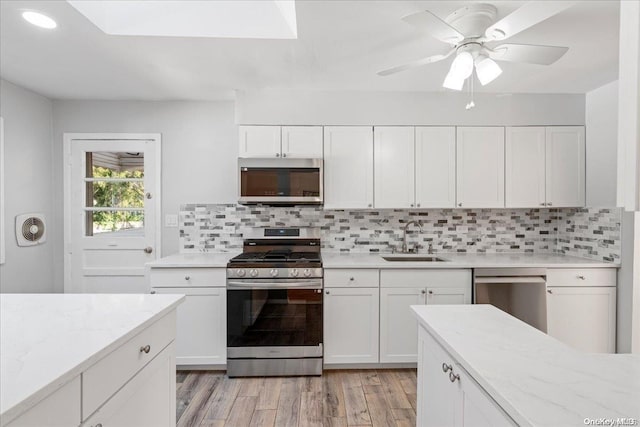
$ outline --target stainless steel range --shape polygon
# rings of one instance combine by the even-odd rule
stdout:
[[[320,238],[318,229],[302,228],[265,228],[255,230],[245,238],[243,253],[231,259],[227,265],[227,373],[229,377],[242,376],[322,375],[323,337],[323,273],[320,252]]]

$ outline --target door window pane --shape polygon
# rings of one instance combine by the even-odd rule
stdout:
[[[144,235],[144,210],[102,210],[98,211],[86,211],[86,236],[130,237],[138,237]]]
[[[86,178],[144,178],[144,153],[140,152],[86,152]]]
[[[144,182],[135,182],[125,181],[121,182],[97,181],[93,181],[86,184],[91,184],[92,200],[88,207],[123,207],[130,208],[135,207],[140,208],[144,207]]]

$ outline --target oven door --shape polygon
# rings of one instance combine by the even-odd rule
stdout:
[[[323,308],[322,279],[282,279],[278,280],[260,279],[235,279],[227,281],[227,354],[229,358],[289,358],[322,357],[323,318]]]
[[[322,159],[248,159],[240,158],[239,163],[239,203],[246,204],[269,204],[273,205],[282,204],[322,204],[323,198],[323,178]]]

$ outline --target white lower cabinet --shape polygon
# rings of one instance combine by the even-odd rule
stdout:
[[[581,351],[592,353],[615,353],[616,321],[616,290],[617,276],[615,268],[555,268],[547,270],[547,333],[557,339]]]
[[[471,272],[467,270],[422,270],[404,269],[402,270],[381,270],[380,277],[380,363],[415,363],[417,359],[417,334],[418,324],[409,307],[413,305],[426,304],[430,305],[445,304],[471,304]]]
[[[379,327],[379,287],[354,287],[352,288],[325,288],[324,303],[324,364],[373,363],[378,363]]]
[[[106,426],[121,427],[129,426],[146,427],[167,427],[175,425],[176,402],[175,397],[175,360],[173,344],[171,344],[163,350],[141,371],[113,396],[88,419],[83,423],[81,427],[93,427]]]
[[[420,327],[418,338],[419,357],[418,362],[417,425],[422,427],[463,426],[512,426],[516,424],[457,362],[446,351],[427,331],[424,327]]]
[[[7,424],[6,427],[40,427],[46,425],[52,427],[61,427],[76,426],[80,424],[81,416],[81,383],[80,376],[77,376],[61,388],[51,394],[17,418]]]
[[[185,300],[177,310],[176,365],[183,366],[207,365],[223,367],[226,363],[226,270],[222,268],[152,268],[148,273],[151,292],[161,294],[185,294]]]

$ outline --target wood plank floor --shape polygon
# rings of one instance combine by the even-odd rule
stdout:
[[[344,370],[324,371],[322,377],[289,377],[229,378],[222,372],[192,371],[179,371],[177,375],[177,427],[196,427],[289,426],[293,427],[322,426],[362,426],[401,427],[416,426],[416,369],[389,369],[385,370]]]

